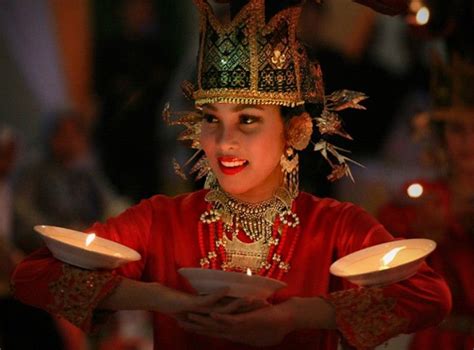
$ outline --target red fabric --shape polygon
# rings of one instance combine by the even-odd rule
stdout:
[[[199,217],[206,210],[205,191],[198,192],[173,198],[157,196],[142,202],[116,218],[108,220],[105,224],[96,224],[90,230],[101,236],[120,242],[138,251],[142,257],[140,261],[125,265],[117,270],[117,274],[146,281],[157,281],[170,287],[185,291],[191,291],[190,285],[176,272],[181,267],[198,267],[201,256],[198,244],[197,231]],[[365,247],[393,239],[382,226],[362,210],[348,203],[340,203],[331,199],[320,199],[302,192],[296,201],[296,211],[301,223],[301,236],[297,244],[289,273],[282,277],[289,287],[278,292],[271,301],[277,303],[294,296],[323,296],[335,291],[355,287],[329,274],[329,266],[338,258]],[[419,327],[438,323],[449,308],[449,293],[442,279],[425,266],[419,274],[406,281],[384,289],[383,294],[396,300],[393,311],[397,316],[407,320],[407,332]],[[154,313],[154,336],[156,349],[246,349],[246,346],[187,333],[178,327],[174,320],[166,316]],[[37,299],[31,294],[27,300],[39,306],[52,297],[44,290],[44,284],[58,277],[55,259],[46,257],[43,261],[26,261],[18,267],[16,277],[25,276],[24,269],[35,269],[36,273],[15,280],[17,296],[24,296],[27,290],[41,289]],[[302,330],[288,335],[281,344],[273,349],[337,349],[337,331]],[[39,267],[54,267],[55,273],[38,272]],[[46,281],[37,281],[37,273]]]
[[[378,12],[389,15],[396,15],[406,13],[408,8],[408,0],[353,0],[356,2],[372,8],[373,9]]]
[[[474,280],[472,270],[474,263],[474,237],[466,232],[454,216],[451,210],[450,194],[447,184],[441,181],[432,182],[422,181],[415,181],[422,184],[424,189],[423,196],[429,196],[430,200],[436,202],[445,221],[442,225],[443,230],[432,237],[429,236],[430,232],[418,232],[416,221],[423,221],[416,200],[402,199],[403,197],[386,204],[381,208],[378,216],[380,220],[394,235],[403,236],[408,238],[423,237],[435,239],[437,243],[437,249],[429,256],[428,261],[435,271],[444,276],[451,290],[453,307],[450,316],[438,327],[433,327],[419,332],[415,335],[411,349],[474,349]],[[462,322],[455,322],[455,319],[462,319]]]

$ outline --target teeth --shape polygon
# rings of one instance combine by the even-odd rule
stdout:
[[[226,167],[238,167],[243,165],[247,162],[244,160],[241,160],[237,161],[221,161],[221,164]]]

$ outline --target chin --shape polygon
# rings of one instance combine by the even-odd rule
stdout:
[[[243,182],[246,180],[239,181],[239,183],[236,182],[238,181],[225,181],[219,180],[219,184],[224,191],[229,194],[234,195],[240,195],[245,193],[249,191],[250,189],[247,183]]]

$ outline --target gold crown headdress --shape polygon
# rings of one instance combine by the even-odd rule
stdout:
[[[205,0],[194,0],[200,12],[200,30],[201,34],[198,57],[198,70],[197,89],[193,94],[196,105],[219,102],[253,104],[273,104],[292,107],[310,101],[314,103],[323,103],[324,95],[321,72],[311,64],[301,43],[296,39],[297,23],[301,11],[301,7],[289,7],[279,12],[267,22],[265,16],[265,0],[249,1],[228,24],[223,24],[216,18],[210,5]]]
[[[342,128],[342,122],[337,112],[346,108],[365,109],[358,103],[368,97],[363,93],[346,90],[337,91],[325,97],[322,75],[319,63],[310,61],[305,47],[297,37],[297,27],[303,1],[299,4],[291,6],[281,5],[288,1],[272,2],[280,7],[273,13],[265,5],[271,1],[259,0],[249,0],[227,24],[221,23],[206,0],[194,0],[200,14],[200,36],[198,58],[197,89],[188,81],[183,86],[184,94],[194,101],[197,108],[208,103],[270,104],[289,107],[302,106],[305,111],[301,115],[293,117],[287,125],[290,146],[298,150],[306,148],[311,140],[314,125],[322,137],[314,144],[314,150],[320,152],[333,169],[328,179],[332,181],[347,175],[352,178],[348,162],[356,163],[340,152],[348,152],[330,143],[327,136],[336,135],[352,139]],[[163,114],[166,121],[172,125],[182,125],[187,128],[178,139],[190,142],[196,153],[184,166],[188,166],[201,152],[199,141],[201,117],[198,111],[183,113],[173,113],[166,104]],[[190,173],[197,173],[197,179],[202,177],[210,170],[204,154],[191,168]],[[183,167],[174,161],[175,171],[185,178]],[[179,114],[177,119],[171,120],[171,114]]]

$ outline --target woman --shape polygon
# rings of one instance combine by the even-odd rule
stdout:
[[[311,141],[314,124],[320,134],[349,136],[341,129],[337,111],[348,107],[361,108],[358,103],[365,96],[344,90],[324,98],[320,66],[309,61],[304,48],[296,37],[296,23],[300,10],[299,6],[290,6],[283,1],[252,0],[241,6],[231,1],[232,21],[222,25],[204,0],[197,3],[201,18],[197,89],[186,86],[198,109],[172,122],[188,127],[180,139],[191,141],[198,154],[205,153],[190,170],[201,176],[207,174],[207,189],[176,197],[154,196],[103,224],[96,223],[89,231],[137,249],[143,258],[139,262],[127,264],[113,271],[86,271],[56,261],[46,249],[31,256],[18,267],[13,277],[16,296],[24,301],[63,315],[84,329],[92,329],[110,310],[141,309],[154,311],[155,348],[186,349],[244,349],[249,347],[274,345],[276,349],[303,348],[336,349],[339,332],[347,343],[359,349],[372,348],[395,335],[438,323],[449,309],[449,292],[443,280],[425,264],[411,279],[383,288],[355,288],[347,282],[329,275],[329,265],[337,259],[359,249],[393,239],[387,231],[363,210],[352,205],[299,192],[297,180],[298,160],[297,150],[304,149]],[[254,273],[284,280],[288,286],[274,295],[267,303],[244,299],[224,303],[225,290],[205,296],[197,296],[177,271],[179,267],[196,267],[240,271],[250,268]],[[332,179],[350,173],[346,157],[322,137],[314,146],[333,166]],[[168,108],[164,116],[171,117]]]
[[[438,65],[433,72],[433,89],[432,94],[435,108],[428,120],[424,114],[417,118],[420,126],[429,126],[431,141],[435,145],[433,154],[438,157],[430,157],[439,161],[435,164],[443,171],[436,180],[419,180],[413,181],[422,186],[423,192],[419,197],[410,199],[404,194],[380,208],[379,219],[393,234],[403,236],[421,236],[435,240],[439,246],[430,258],[431,266],[439,273],[444,276],[452,292],[453,310],[446,320],[439,325],[416,333],[411,346],[412,349],[472,349],[474,345],[474,282],[470,268],[474,263],[474,74],[474,66],[456,56],[450,65]]]

